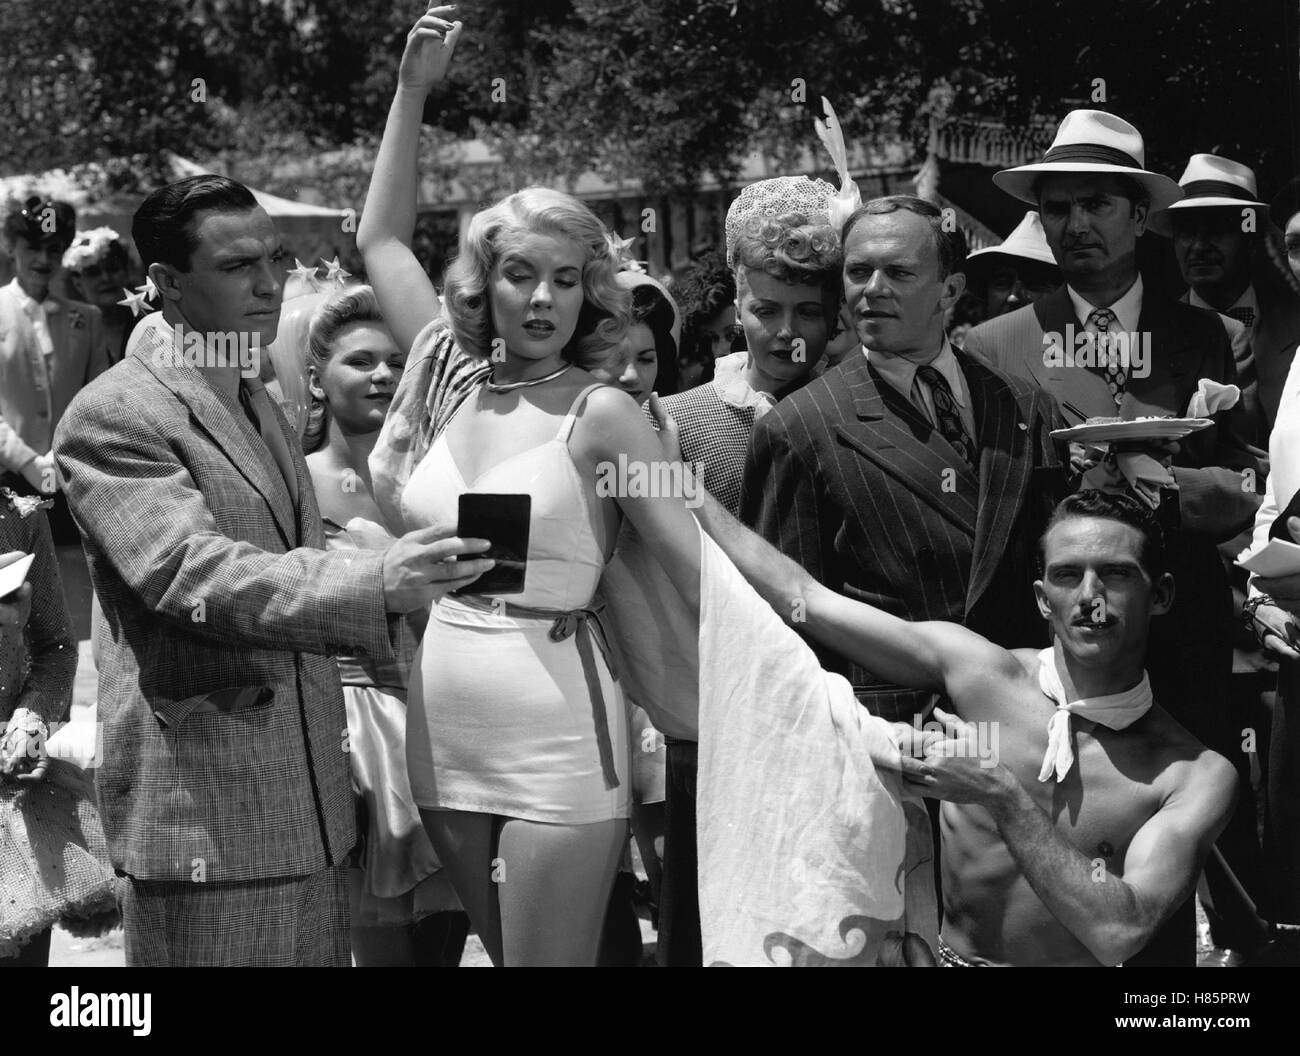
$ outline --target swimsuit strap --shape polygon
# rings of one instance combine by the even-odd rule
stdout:
[[[577,395],[563,421],[555,439],[567,444],[576,419],[577,412],[583,402],[592,391],[604,387],[604,383],[596,382],[585,388]]]

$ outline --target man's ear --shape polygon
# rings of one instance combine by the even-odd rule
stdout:
[[[1172,606],[1176,591],[1175,579],[1171,573],[1165,572],[1159,577],[1153,586],[1152,595],[1151,616],[1165,615]]]
[[[182,295],[176,270],[169,265],[160,263],[152,263],[147,270],[148,276],[153,282],[163,300],[178,301]]]
[[[1036,604],[1041,616],[1046,620],[1051,620],[1051,608],[1046,596],[1042,579],[1036,579],[1033,584],[1033,588]]]
[[[945,312],[954,305],[966,288],[966,276],[964,272],[954,271],[943,280],[943,286],[939,304],[941,311]]]
[[[1132,209],[1132,214],[1135,224],[1135,232],[1138,237],[1144,234],[1150,210],[1149,202],[1142,202],[1133,202]]]

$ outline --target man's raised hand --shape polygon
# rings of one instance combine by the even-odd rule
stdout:
[[[460,21],[452,22],[443,17],[456,10],[456,5],[433,6],[416,22],[408,35],[406,46],[399,67],[399,84],[401,88],[426,92],[444,79],[463,26]]]
[[[489,540],[448,537],[445,528],[426,528],[413,531],[401,537],[384,553],[383,576],[385,608],[388,612],[405,613],[430,605],[446,594],[470,583],[493,566],[495,561],[482,558],[455,560],[460,555],[480,554],[490,547]]]

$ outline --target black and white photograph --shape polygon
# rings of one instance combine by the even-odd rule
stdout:
[[[35,1023],[146,1034],[176,975],[85,972],[116,967],[1146,967],[1160,972],[1106,978],[1106,1035],[1249,1031],[1258,974],[1215,985],[1174,969],[1300,967],[1300,1],[1289,0],[488,0],[431,6],[399,0],[2,0],[0,31],[0,966],[48,967]]]

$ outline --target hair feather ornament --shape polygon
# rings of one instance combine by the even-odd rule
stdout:
[[[839,120],[833,107],[827,98],[821,97],[826,121],[814,117],[814,126],[820,140],[830,156],[838,176],[839,190],[828,202],[827,208],[831,224],[838,233],[854,210],[861,204],[861,195],[857,185],[850,175],[847,149]]]

